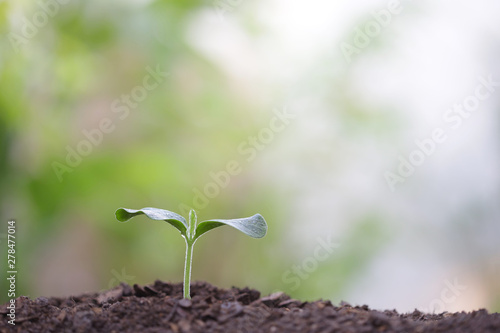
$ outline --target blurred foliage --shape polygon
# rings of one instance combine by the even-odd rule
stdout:
[[[135,279],[128,283],[150,283],[156,278],[177,281],[182,279],[183,246],[172,228],[165,224],[141,220],[123,225],[114,220],[114,210],[122,206],[155,206],[178,211],[181,204],[191,206],[195,188],[202,189],[211,179],[209,173],[222,171],[231,159],[243,160],[237,153],[237,145],[269,121],[270,114],[263,112],[261,105],[252,104],[235,95],[229,79],[215,66],[185,42],[185,36],[190,16],[204,5],[198,1],[154,1],[146,5],[122,2],[81,1],[59,6],[56,14],[30,38],[13,47],[8,37],[1,40],[0,127],[0,174],[2,219],[15,218],[18,222],[18,291],[33,296],[47,294],[39,280],[47,279],[50,262],[60,260],[60,265],[79,265],[76,258],[65,258],[64,239],[71,239],[83,223],[93,240],[78,250],[86,261],[95,262],[91,275],[95,275],[103,289],[119,282],[111,273],[125,271]],[[205,249],[196,251],[193,276],[227,284],[237,282],[251,272],[266,271],[259,262],[245,262],[245,252],[260,249],[263,253],[272,236],[265,243],[253,244],[229,230],[209,237],[196,245]],[[203,219],[251,215],[259,211],[272,223],[280,218],[272,188],[256,180],[251,165],[242,165],[246,174],[232,177],[229,185],[198,214]],[[23,23],[41,11],[39,4],[32,2],[9,2],[0,3],[1,31],[6,35],[12,32],[23,37]],[[114,131],[103,134],[101,143],[92,145],[91,152],[59,180],[54,168],[54,161],[65,165],[69,150],[77,150],[82,141],[87,140],[83,132],[96,130],[103,118],[110,118]],[[112,112],[112,103],[142,84],[149,69],[168,72],[168,76],[126,115]],[[204,265],[206,258],[227,256],[228,249],[239,256]],[[231,269],[228,276],[222,276],[221,267],[245,266],[245,270]],[[89,288],[92,284],[82,278],[81,283],[81,288]],[[94,254],[93,248],[99,249],[99,257],[85,258]],[[70,276],[52,276],[63,281]],[[47,253],[55,253],[55,257],[47,257]],[[0,283],[4,291],[4,278]],[[64,268],[69,272],[73,266]]]

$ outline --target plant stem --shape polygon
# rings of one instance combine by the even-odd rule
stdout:
[[[186,240],[186,253],[185,260],[184,277],[184,281],[183,290],[184,298],[188,299],[192,298],[190,296],[190,282],[191,278],[192,256],[192,251],[194,244],[195,243],[187,239]]]

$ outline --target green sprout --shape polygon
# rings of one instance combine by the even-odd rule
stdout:
[[[189,222],[186,222],[185,218],[173,212],[161,209],[147,207],[139,210],[120,208],[115,211],[116,219],[121,222],[126,222],[130,219],[135,216],[144,214],[151,219],[156,220],[163,220],[179,230],[186,243],[186,251],[184,271],[183,294],[186,299],[190,299],[190,287],[193,247],[196,241],[200,236],[209,231],[220,226],[229,225],[251,237],[256,238],[261,238],[265,236],[267,232],[267,225],[265,220],[260,214],[256,214],[251,217],[225,220],[221,219],[209,220],[201,222],[197,225],[197,217],[194,210],[190,210],[189,215]]]

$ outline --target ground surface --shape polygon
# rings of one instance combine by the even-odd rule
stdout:
[[[500,332],[500,313],[489,314],[484,310],[467,313],[445,313],[437,315],[425,314],[417,311],[407,314],[399,314],[394,311],[371,311],[367,306],[355,307],[345,304],[334,306],[328,301],[303,302],[292,299],[282,293],[277,293],[261,298],[258,291],[250,289],[219,289],[206,283],[193,283],[191,289],[192,300],[182,299],[182,285],[157,281],[153,284],[145,286],[131,286],[124,284],[108,291],[65,298],[48,298],[42,297],[32,300],[26,297],[16,298],[16,326],[8,324],[8,310],[6,304],[0,306],[0,332],[138,332],[142,333],[153,332],[284,332],[473,332]]]

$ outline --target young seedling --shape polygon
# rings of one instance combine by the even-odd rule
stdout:
[[[219,219],[203,221],[197,225],[197,217],[194,210],[190,210],[188,223],[185,218],[173,212],[161,209],[147,207],[139,210],[120,208],[115,212],[116,219],[121,222],[126,222],[130,219],[135,216],[144,214],[151,219],[156,220],[162,220],[170,224],[178,230],[179,230],[186,243],[186,251],[184,271],[183,294],[185,298],[190,299],[190,287],[193,247],[196,241],[200,236],[213,229],[225,225],[229,225],[254,238],[261,238],[265,236],[267,232],[267,226],[266,222],[262,216],[258,214],[245,218],[225,220]]]

